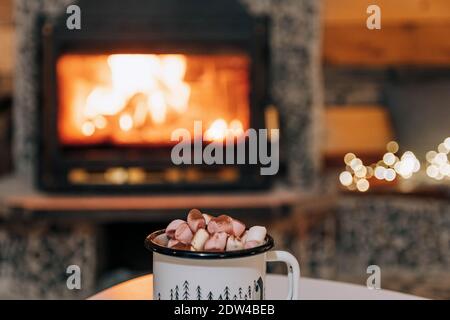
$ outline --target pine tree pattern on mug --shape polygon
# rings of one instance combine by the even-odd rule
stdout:
[[[252,285],[248,285],[247,292],[244,292],[244,288],[239,287],[234,294],[229,286],[225,286],[225,287],[219,295],[217,299],[220,300],[250,300],[254,297],[260,300],[264,300],[264,288],[263,281],[261,277],[259,277],[258,280],[254,280]],[[170,300],[180,300],[180,294],[182,300],[189,300],[191,296],[190,287],[189,281],[185,280],[180,286],[176,285],[174,289],[170,289],[170,295],[169,293]],[[203,296],[202,291],[202,287],[198,284],[195,288],[193,293],[196,300],[202,300]],[[206,296],[206,300],[214,300],[214,294],[210,290]],[[158,300],[161,300],[161,294],[157,293]]]
[[[175,300],[179,300],[179,289],[178,284],[175,288]]]
[[[183,283],[183,300],[189,300],[189,284],[187,280]]]
[[[202,300],[201,287],[199,286],[197,286],[196,291],[196,296],[197,300]]]

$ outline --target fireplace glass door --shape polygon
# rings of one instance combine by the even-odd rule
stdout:
[[[108,145],[120,147],[127,146],[149,147],[154,146],[169,146],[175,144],[171,139],[171,135],[174,130],[181,128],[189,130],[194,138],[194,121],[202,121],[202,134],[204,140],[222,140],[229,131],[239,137],[250,125],[249,79],[250,59],[246,54],[225,54],[203,55],[160,54],[64,54],[57,59],[57,91],[58,107],[57,114],[59,142],[63,147]]]

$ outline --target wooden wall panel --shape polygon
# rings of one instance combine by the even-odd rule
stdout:
[[[0,96],[11,91],[13,68],[14,70],[14,37],[13,14],[13,0],[0,0]]]
[[[14,29],[12,25],[0,25],[0,75],[6,76],[10,76],[13,72],[14,60]]]
[[[402,25],[385,27],[380,30],[372,31],[358,25],[327,26],[324,33],[324,61],[329,64],[336,65],[358,65],[375,66],[398,65],[419,65],[450,66],[450,23],[448,24],[420,25]]]
[[[450,0],[324,0],[324,20],[327,25],[334,24],[350,23],[354,24],[365,23],[367,15],[366,10],[369,5],[374,4],[378,5],[381,9],[383,22],[386,24],[399,24],[412,21],[417,23],[432,22],[446,22],[450,21]]]
[[[325,156],[330,158],[337,157],[341,157],[348,152],[353,152],[360,156],[375,155],[383,154],[385,152],[386,144],[393,139],[393,131],[388,113],[384,107],[380,106],[331,106],[324,109],[324,123],[325,133],[323,147],[323,152]]]
[[[324,26],[323,57],[326,63],[336,65],[379,66],[402,65],[450,66],[450,0],[444,0],[340,0],[325,0],[324,15]],[[381,30],[368,30],[366,26],[367,13],[366,9],[369,4],[378,4],[381,9]]]
[[[0,25],[3,24],[12,24],[13,18],[13,0],[0,0]]]

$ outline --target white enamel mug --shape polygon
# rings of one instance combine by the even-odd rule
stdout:
[[[268,234],[265,244],[255,248],[235,251],[219,252],[197,252],[171,249],[159,245],[152,240],[165,231],[161,230],[150,234],[145,241],[146,247],[153,252],[153,298],[161,300],[265,300],[265,285],[266,263],[278,261],[286,263],[288,272],[289,287],[286,300],[298,300],[298,289],[300,273],[300,267],[295,257],[286,251],[269,251],[273,246],[273,239]]]

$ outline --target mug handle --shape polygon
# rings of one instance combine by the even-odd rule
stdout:
[[[299,283],[300,275],[300,267],[298,262],[296,258],[291,254],[285,251],[274,250],[274,251],[267,252],[266,257],[266,262],[274,262],[278,261],[283,262],[287,265],[288,273],[288,287],[289,285],[288,294],[286,300],[298,300]]]

